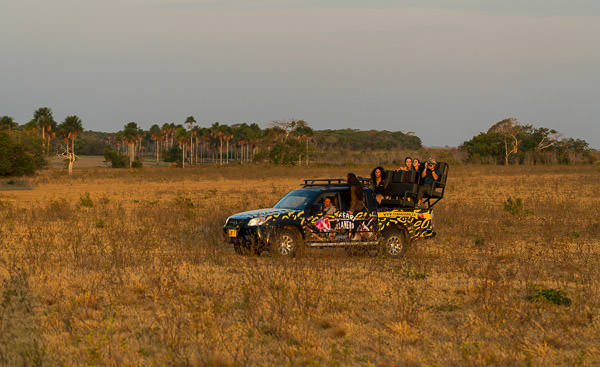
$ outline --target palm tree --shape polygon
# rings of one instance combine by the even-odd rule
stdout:
[[[307,123],[303,120],[296,121],[296,126],[294,131],[294,135],[298,137],[301,140],[306,140],[306,165],[309,166],[309,141],[314,134],[313,129],[309,127]]]
[[[211,139],[211,130],[208,128],[201,128],[200,132],[199,133],[200,139],[202,143],[203,147],[207,154],[206,158],[208,159],[208,155],[209,149],[208,150],[209,143]],[[201,162],[204,163],[204,160],[201,154]]]
[[[194,126],[190,132],[192,137],[193,137],[195,142],[194,147],[194,164],[198,164],[199,137],[200,137],[202,133],[202,129],[198,126]]]
[[[248,136],[248,145],[252,147],[252,154],[248,156],[248,162],[253,161],[258,146],[259,138],[263,135],[263,131],[260,128],[257,123],[253,123],[249,125],[249,129],[247,134]]]
[[[168,123],[164,123],[161,127],[161,131],[163,140],[163,150],[168,150],[168,139],[169,129],[169,125]]]
[[[4,129],[8,130],[8,133],[11,134],[13,129],[15,129],[18,125],[14,120],[12,117],[6,116],[2,116],[0,119],[0,130],[4,130]]]
[[[78,116],[74,115],[69,115],[71,116],[67,116],[63,122],[63,125],[68,131],[69,138],[71,139],[71,153],[75,155],[74,146],[74,140],[83,132],[82,121]]]
[[[163,133],[160,127],[156,124],[152,125],[149,131],[150,133],[151,139],[155,141],[156,145],[156,162],[158,166],[159,160],[159,143],[163,138]]]
[[[219,163],[221,166],[223,162],[222,158],[223,142],[224,131],[223,133],[223,127],[221,124],[220,126],[218,122],[215,122],[211,127],[211,136],[218,139],[220,144],[219,153]]]
[[[176,131],[176,139],[182,149],[182,168],[186,167],[185,166],[185,148],[188,142],[189,136],[190,134],[183,127],[179,127]]]
[[[192,130],[196,122],[195,118],[192,116],[188,116],[185,121],[185,125],[186,124],[191,134],[189,134],[190,136],[190,150],[189,154],[190,158],[190,164],[192,164],[193,148],[193,139],[195,134],[192,133]]]
[[[59,136],[65,145],[65,154],[69,154],[70,150],[69,148],[70,132],[67,126],[66,127],[64,122],[57,127],[57,131]]]
[[[135,145],[138,140],[139,130],[137,124],[134,122],[130,122],[124,126],[124,129],[122,134],[123,138],[127,145],[129,153],[129,168],[131,168],[135,157]]]
[[[64,120],[58,127],[59,137],[60,135],[65,145],[65,151],[60,156],[67,160],[68,160],[68,171],[70,176],[72,174],[72,170],[76,157],[74,150],[74,141],[76,138],[83,130],[81,119],[75,115],[70,115],[72,116],[67,116]],[[47,136],[49,140],[54,133],[47,129]],[[69,148],[69,140],[71,143],[71,148]]]
[[[171,148],[173,146],[175,141],[176,131],[178,126],[174,123],[170,123],[169,126],[170,145]]]
[[[119,153],[121,153],[122,146],[124,141],[123,136],[123,131],[118,131],[115,135],[114,137],[114,141],[116,148]]]
[[[229,142],[233,137],[232,129],[229,126],[225,125],[221,125],[222,137],[226,144],[226,162],[227,166],[229,162]]]
[[[144,145],[143,144],[143,140],[146,135],[146,131],[145,131],[141,128],[138,129],[137,144],[136,146],[140,159],[143,159],[143,152],[145,149]]]
[[[49,132],[56,127],[56,123],[53,118],[52,111],[49,107],[41,107],[36,110],[33,115],[33,119],[41,129],[42,137],[43,141],[46,142],[46,154],[48,153],[50,140],[47,136]]]

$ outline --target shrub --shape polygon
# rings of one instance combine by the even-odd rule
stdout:
[[[16,176],[29,175],[34,173],[36,169],[44,167],[47,163],[43,155],[42,145],[41,140],[30,137],[24,137],[18,142],[14,141],[12,137],[6,132],[0,130],[0,176]]]
[[[179,165],[181,161],[182,152],[177,146],[173,146],[172,148],[165,151],[164,154],[164,161],[167,162],[178,162]]]
[[[524,210],[523,203],[522,199],[517,197],[518,198],[513,199],[513,198],[509,196],[507,200],[505,201],[504,206],[504,211],[508,212],[514,216],[520,216],[532,214],[532,210]]]
[[[84,207],[93,207],[94,205],[89,193],[87,192],[85,193],[80,195],[80,205]]]
[[[132,163],[132,168],[141,168],[143,165],[142,161],[138,158],[136,158]]]
[[[428,275],[426,272],[421,272],[411,269],[407,269],[406,271],[405,269],[404,275],[406,278],[418,280],[422,279],[426,279]]]
[[[530,289],[533,293],[527,296],[526,299],[533,302],[539,302],[545,300],[557,305],[562,305],[569,306],[571,303],[571,299],[567,297],[566,293],[564,291],[558,290],[551,288],[543,288],[537,285],[534,284],[530,285]]]
[[[523,211],[523,206],[522,199],[520,198],[515,198],[514,201],[510,195],[504,204],[504,211],[505,211],[513,215],[520,215]]]
[[[105,162],[110,162],[111,166],[111,168],[123,168],[127,166],[128,164],[128,160],[127,156],[119,152],[115,151],[111,149],[106,149],[105,148],[104,153]]]

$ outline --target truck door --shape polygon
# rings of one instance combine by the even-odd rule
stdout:
[[[366,189],[364,193],[366,210],[358,212],[349,213],[350,201],[350,192],[349,189],[340,192],[341,200],[341,207],[342,213],[340,213],[335,229],[340,240],[343,238],[347,241],[367,242],[376,240],[377,228],[377,221],[376,202],[370,189]]]
[[[323,210],[317,211],[310,213],[306,218],[306,237],[308,242],[332,242],[336,235],[335,230],[338,216],[340,212],[340,195],[336,192],[328,192],[320,195],[314,202],[315,204],[323,206],[326,199],[330,200],[332,205],[336,210],[328,214]]]

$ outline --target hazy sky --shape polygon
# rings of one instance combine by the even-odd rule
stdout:
[[[36,107],[51,106],[58,121],[68,114],[80,115],[86,129],[115,131],[131,120],[146,128],[154,123],[181,122],[191,114],[204,126],[214,123],[257,122],[265,126],[269,121],[302,117],[314,128],[350,128],[413,131],[429,146],[455,146],[505,117],[516,117],[522,122],[554,128],[568,136],[585,138],[594,148],[600,148],[600,1],[594,0],[303,0],[0,0],[0,115],[12,115],[20,124],[29,121]]]

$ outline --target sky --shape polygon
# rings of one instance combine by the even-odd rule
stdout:
[[[456,146],[504,118],[515,117],[522,123],[557,129],[566,136],[586,139],[593,148],[600,148],[600,1],[592,0],[272,0],[0,0],[0,115],[12,115],[20,124],[30,120],[36,107],[50,106],[58,122],[71,113],[80,116],[86,130],[117,131],[131,120],[146,128],[155,123],[182,122],[192,114],[202,127],[217,121],[223,123],[256,122],[265,128],[273,120],[304,119],[315,129],[356,128],[414,132],[426,146]]]

